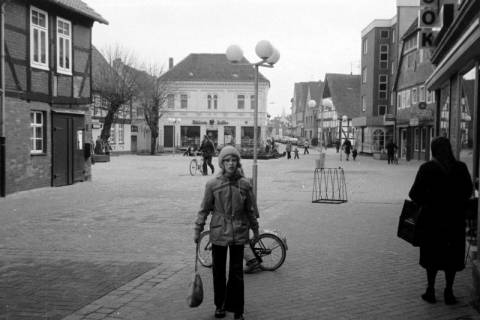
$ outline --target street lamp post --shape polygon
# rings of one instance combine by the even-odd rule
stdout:
[[[255,48],[255,51],[257,55],[261,60],[255,63],[247,63],[254,67],[254,88],[255,92],[254,115],[254,135],[253,158],[252,178],[253,182],[253,191],[256,197],[257,195],[257,172],[258,134],[257,130],[258,128],[258,117],[259,75],[259,67],[273,68],[273,65],[280,59],[280,54],[278,50],[272,46],[270,42],[265,40],[263,40],[258,42]],[[226,51],[226,56],[229,61],[233,63],[239,63],[243,57],[243,50],[237,45],[230,45]]]

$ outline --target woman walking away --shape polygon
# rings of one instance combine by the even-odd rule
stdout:
[[[445,271],[446,287],[444,291],[444,302],[449,305],[457,303],[457,300],[453,293],[453,285],[456,273],[464,269],[465,245],[465,210],[468,200],[472,194],[472,182],[466,164],[455,159],[448,139],[444,137],[437,137],[431,143],[431,148],[433,159],[421,165],[418,171],[413,185],[409,193],[410,198],[421,206],[422,210],[417,225],[419,229],[420,265],[427,270],[427,291],[422,295],[422,299],[430,303],[436,303],[435,288],[435,279],[439,270]]]
[[[258,224],[256,216],[256,201],[250,181],[244,177],[240,161],[240,153],[232,146],[224,146],[218,157],[219,165],[221,169],[220,175],[207,182],[204,197],[195,224],[194,241],[197,243],[206,221],[208,214],[212,213],[210,225],[210,239],[212,243],[214,301],[216,307],[215,318],[224,318],[227,311],[234,313],[234,319],[243,319],[244,303],[243,259],[244,251],[244,246],[249,240],[249,229],[253,230],[254,237],[258,237]],[[228,281],[226,281],[226,267],[227,249],[230,254]]]

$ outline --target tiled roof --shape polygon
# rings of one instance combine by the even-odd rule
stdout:
[[[361,84],[361,75],[341,74],[326,74],[325,79],[325,90],[324,88],[323,98],[331,97],[333,103],[339,116],[347,115],[351,119],[360,116],[361,104],[360,90]]]
[[[99,90],[98,83],[103,80],[101,80],[100,72],[106,68],[110,68],[110,67],[107,61],[104,57],[98,50],[95,46],[92,45],[92,89],[93,91],[97,91]]]
[[[91,8],[84,2],[80,0],[46,0],[52,3],[56,4],[60,6],[71,10],[77,13],[94,20],[101,23],[108,24],[108,21],[105,19]]]
[[[254,69],[245,58],[240,62],[235,64],[228,61],[225,54],[195,54],[190,54],[162,76],[162,80],[171,81],[200,81],[223,82],[254,82]],[[270,82],[259,72],[259,82]]]

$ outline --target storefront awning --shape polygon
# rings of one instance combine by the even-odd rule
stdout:
[[[449,80],[449,78],[459,72],[464,71],[466,67],[470,68],[470,61],[477,59],[480,55],[480,18],[476,18],[467,30],[445,56],[437,66],[434,71],[426,81],[426,86],[428,90],[433,90],[441,88],[443,84]]]

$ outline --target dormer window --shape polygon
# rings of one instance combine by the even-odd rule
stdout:
[[[71,58],[72,54],[71,45],[72,44],[71,37],[72,32],[71,29],[71,22],[68,21],[61,18],[57,18],[57,72],[71,75],[72,73]]]
[[[32,67],[48,70],[48,14],[44,11],[34,7],[30,7],[30,52],[31,60],[30,62]]]

